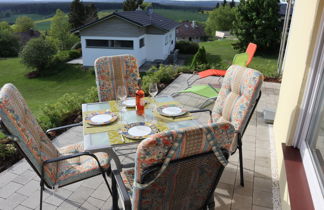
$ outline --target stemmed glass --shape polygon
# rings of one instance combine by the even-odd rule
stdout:
[[[119,99],[121,108],[121,119],[122,121],[122,116],[123,112],[127,111],[126,110],[124,103],[123,103],[127,97],[127,91],[125,86],[124,85],[120,85],[119,87],[118,85],[117,92],[117,98]]]
[[[149,93],[152,98],[153,103],[152,106],[153,104],[152,109],[152,120],[153,124],[155,122],[154,115],[154,111],[156,108],[155,99],[153,98],[157,95],[158,91],[157,83],[150,83],[149,88]]]

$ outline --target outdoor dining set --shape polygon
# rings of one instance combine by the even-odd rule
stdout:
[[[232,65],[227,70],[212,110],[202,109],[187,109],[174,97],[170,95],[157,95],[158,91],[157,84],[150,84],[149,91],[150,97],[143,98],[140,102],[144,109],[142,113],[138,112],[137,91],[141,89],[139,82],[140,76],[135,56],[127,55],[99,57],[95,62],[95,70],[99,101],[80,105],[82,109],[82,122],[74,124],[51,129],[44,133],[29,109],[24,99],[13,84],[7,84],[2,87],[0,93],[0,108],[1,128],[13,141],[40,178],[40,209],[42,206],[43,192],[46,187],[50,189],[58,188],[98,175],[102,175],[108,188],[107,193],[111,193],[113,209],[119,209],[121,204],[124,209],[211,209],[215,206],[214,199],[214,192],[230,155],[239,150],[239,156],[241,185],[244,186],[243,167],[242,137],[261,95],[261,87],[263,80],[263,75],[258,71],[239,65]],[[83,126],[83,142],[59,148],[55,147],[47,135],[48,132],[80,126]],[[116,152],[125,145],[136,145],[135,159],[132,164],[123,164]],[[203,124],[197,120],[196,115],[202,112],[209,113],[208,123]]]

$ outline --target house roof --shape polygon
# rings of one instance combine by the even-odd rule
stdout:
[[[177,29],[176,34],[177,37],[201,37],[206,36],[203,26],[194,22],[185,21],[181,23]]]
[[[168,31],[178,26],[178,23],[172,20],[162,16],[155,13],[150,14],[152,15],[147,14],[147,12],[143,11],[124,11],[120,12],[115,12],[109,15],[95,21],[91,22],[73,30],[72,31],[73,33],[78,32],[93,25],[108,19],[112,17],[116,16],[131,22],[137,25],[144,27],[152,26],[160,29],[166,31]]]

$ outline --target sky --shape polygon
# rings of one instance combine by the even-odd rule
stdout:
[[[44,1],[45,2],[70,2],[73,0],[13,0],[17,2],[22,1],[29,1],[40,2]],[[85,1],[89,2],[92,1],[96,2],[100,1],[109,2],[118,2],[118,1],[122,2],[124,0],[110,0],[112,1],[108,0],[82,0],[80,1]],[[170,1],[200,1],[198,0],[167,0]],[[0,2],[12,2],[12,0],[0,0]],[[217,1],[217,0],[202,0],[205,1]],[[239,0],[234,0],[237,2],[239,2]],[[222,1],[223,0],[219,0],[218,1]],[[157,0],[154,1],[157,2]],[[164,0],[160,1],[162,2]],[[227,0],[229,1],[231,0]],[[149,0],[148,1],[149,3]]]

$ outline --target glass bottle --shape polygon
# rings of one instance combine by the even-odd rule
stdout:
[[[141,88],[141,79],[138,79],[138,84],[139,88],[136,92],[136,111],[137,115],[144,115],[144,107],[145,103],[144,98],[145,94],[143,90]]]

